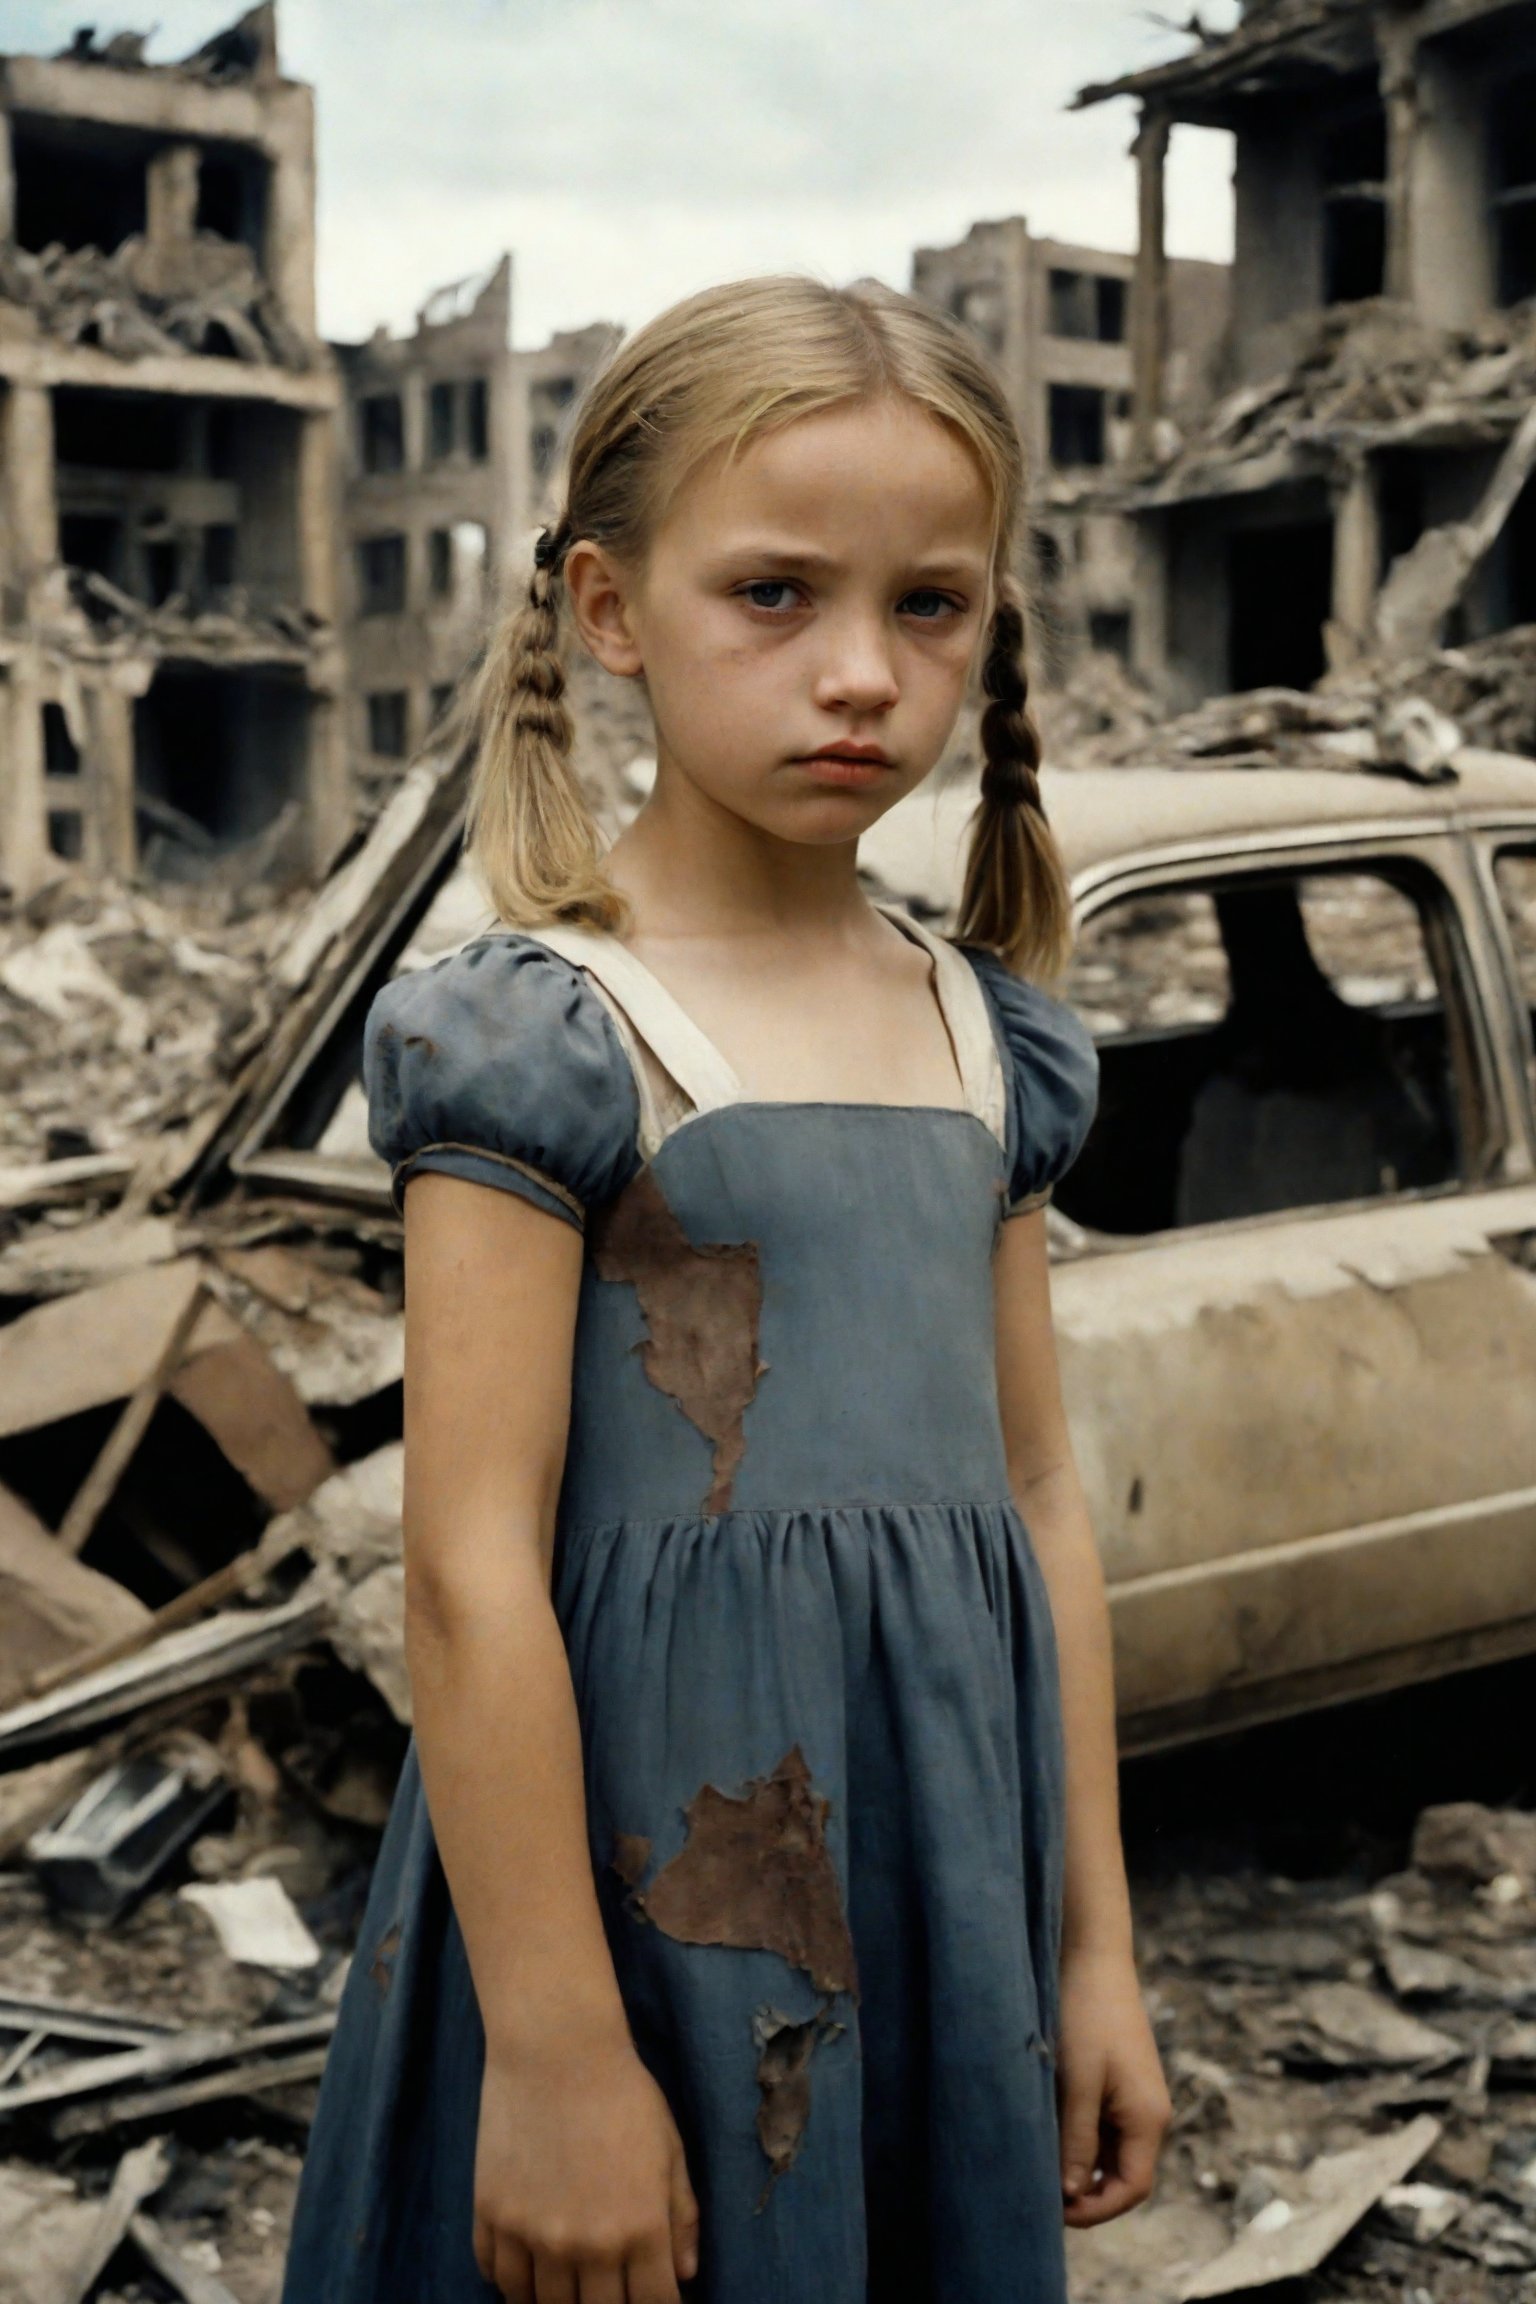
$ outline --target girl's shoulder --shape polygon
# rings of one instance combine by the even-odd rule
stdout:
[[[632,1070],[611,1018],[584,973],[530,933],[499,930],[480,935],[445,957],[390,981],[376,994],[365,1021],[363,1059],[371,1145],[390,1167],[394,1204],[402,1210],[405,1184],[426,1167],[514,1191],[579,1226],[588,1205],[614,1195],[637,1166],[638,1103]]]
[[[1099,1066],[1097,1050],[1086,1024],[1065,1002],[1018,975],[992,951],[964,943],[958,947],[969,962],[985,995],[1002,1055],[1008,1094],[1008,1153],[1011,1175],[1008,1214],[1021,1213],[1042,1203],[1079,1153],[1097,1108]]]

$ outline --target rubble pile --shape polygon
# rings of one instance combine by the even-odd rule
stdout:
[[[0,1210],[26,1196],[28,1173],[50,1161],[98,1162],[75,1169],[74,1198],[91,1189],[111,1193],[154,1140],[169,1131],[185,1132],[220,1100],[228,1082],[270,1029],[274,1011],[267,963],[305,904],[300,890],[252,909],[246,886],[218,878],[160,894],[68,873],[0,921]]]
[[[288,320],[248,247],[199,231],[178,254],[174,268],[140,236],[130,237],[109,253],[90,246],[70,250],[56,243],[36,253],[0,242],[0,321],[11,334],[26,329],[60,343],[94,347],[122,360],[196,353],[303,371],[315,366],[316,350]]]
[[[1364,662],[1329,674],[1313,689],[1266,688],[1215,697],[1180,715],[1159,719],[1143,691],[1123,674],[1098,674],[1080,691],[1075,685],[1049,714],[1050,760],[1055,766],[1125,766],[1365,769],[1427,782],[1454,780],[1457,752],[1481,748],[1536,758],[1536,625],[1519,626],[1466,646],[1440,649],[1403,666]]]
[[[184,2297],[196,2304],[268,2304],[275,2294],[305,2131],[408,1729],[400,1552],[403,1326],[397,1270],[374,1274],[356,1245],[305,1234],[299,1252],[249,1208],[236,1225],[210,1218],[201,1245],[180,1253],[168,1219],[129,1225],[129,1268],[80,1284],[91,1236],[104,1269],[118,1217],[78,1227],[72,1267],[5,1266],[0,1291],[39,1297],[0,1326],[0,2233],[0,2300]]]
[[[1176,2102],[1176,2123],[1155,2202],[1122,2224],[1073,2239],[1074,2304],[1182,2304],[1197,2298],[1275,2293],[1302,2304],[1403,2298],[1417,2304],[1525,2304],[1536,2297],[1536,1815],[1460,1803],[1421,1814],[1406,1869],[1371,1881],[1202,1876],[1138,1888],[1142,1971]]]
[[[1443,427],[1461,440],[1483,436],[1491,443],[1505,438],[1536,396],[1536,308],[1528,304],[1493,313],[1469,327],[1453,330],[1434,327],[1409,308],[1384,301],[1321,311],[1309,341],[1292,366],[1260,383],[1243,386],[1219,399],[1184,438],[1161,471],[1152,493],[1171,499],[1200,493],[1204,484],[1229,486],[1233,467],[1308,446],[1335,454],[1351,442],[1426,439]]]

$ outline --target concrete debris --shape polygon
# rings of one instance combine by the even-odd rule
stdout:
[[[1168,2304],[1296,2286],[1297,2304],[1396,2296],[1442,2304],[1515,2304],[1536,2234],[1536,2059],[1536,2030],[1519,1999],[1536,1981],[1536,1894],[1492,1904],[1486,1887],[1533,1826],[1529,1812],[1465,1804],[1423,1812],[1408,1867],[1365,1885],[1358,1876],[1296,1880],[1243,1871],[1135,1881],[1143,1983],[1174,2096],[1175,2125],[1154,2204],[1117,2226],[1068,2235],[1074,2304]]]
[[[1188,428],[1178,451],[1141,494],[1146,502],[1170,503],[1227,489],[1243,466],[1264,470],[1280,460],[1362,443],[1404,445],[1471,428],[1485,443],[1505,440],[1536,393],[1536,318],[1527,306],[1489,314],[1465,329],[1436,328],[1410,308],[1353,303],[1318,312],[1293,363],[1280,373],[1229,392]]]
[[[195,353],[302,371],[315,365],[314,347],[289,322],[246,246],[200,232],[186,242],[174,271],[142,238],[129,238],[108,254],[94,247],[71,249],[55,244],[35,254],[0,241],[0,301],[33,319],[38,330],[61,344],[89,344],[122,360]]]
[[[180,1895],[208,1918],[228,1959],[275,1971],[305,1970],[318,1964],[322,1952],[279,1880],[258,1876],[234,1881],[192,1884],[181,1888]]]
[[[1301,2278],[1316,2269],[1371,2208],[1421,2161],[1440,2135],[1440,2123],[1426,2114],[1405,2127],[1347,2151],[1319,2156],[1306,2170],[1292,2200],[1280,2194],[1258,2211],[1230,2248],[1180,2288],[1181,2304],[1242,2293]]]

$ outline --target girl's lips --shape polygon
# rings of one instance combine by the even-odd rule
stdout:
[[[876,783],[891,772],[891,763],[882,757],[860,758],[838,753],[822,753],[804,757],[799,763],[815,781],[828,785],[852,788],[865,788]]]

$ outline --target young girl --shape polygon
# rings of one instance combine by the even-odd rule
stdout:
[[[700,294],[638,332],[595,383],[574,430],[567,502],[487,669],[469,842],[504,928],[380,992],[366,1034],[372,1132],[406,1216],[406,1616],[417,1726],[345,1993],[297,2209],[287,2304],[657,2304],[1063,2304],[1063,2224],[1096,2224],[1146,2196],[1169,2109],[1136,1980],[1117,1823],[1107,1610],[1054,1372],[1042,1206],[1090,1122],[1095,1054],[1073,1015],[1026,979],[1062,958],[1069,902],[1039,798],[1013,561],[1023,459],[1001,390],[960,331],[894,291],[763,278]],[[858,837],[938,761],[979,661],[986,694],[983,788],[956,942],[866,899],[856,875]],[[644,683],[657,730],[655,792],[604,856],[570,770],[559,644],[563,610],[602,667]]]

